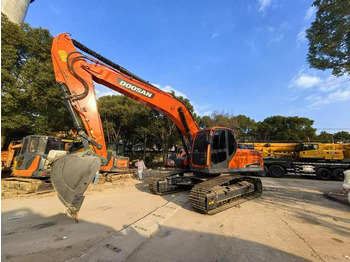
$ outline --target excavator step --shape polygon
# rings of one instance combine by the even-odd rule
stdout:
[[[260,179],[256,178],[237,176],[228,176],[220,176],[198,184],[193,187],[190,193],[190,203],[193,209],[201,213],[210,215],[215,214],[237,205],[246,201],[260,196],[262,192],[262,184]]]

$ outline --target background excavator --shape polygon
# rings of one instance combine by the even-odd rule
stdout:
[[[107,164],[100,167],[100,171],[101,173],[106,175],[117,174],[123,173],[123,171],[127,172],[129,168],[130,161],[129,157],[123,156],[124,152],[124,145],[119,143],[115,143],[109,142],[111,143],[106,143],[107,157]]]
[[[190,203],[193,208],[201,213],[212,214],[219,212],[246,200],[258,196],[262,191],[261,179],[238,175],[242,173],[262,172],[263,168],[262,154],[258,151],[238,148],[234,133],[231,129],[223,127],[216,127],[200,130],[187,107],[180,101],[170,94],[159,89],[120,66],[98,54],[77,41],[70,38],[68,34],[60,34],[54,38],[51,51],[56,81],[59,83],[68,109],[72,117],[74,125],[84,145],[85,151],[74,154],[69,154],[55,161],[52,166],[51,179],[58,196],[70,215],[77,219],[77,215],[84,199],[83,194],[102,164],[107,165],[107,151],[101,122],[97,107],[93,81],[110,88],[153,109],[158,111],[174,122],[177,127],[184,148],[186,152],[189,168],[162,175],[154,176],[149,186],[151,192],[157,194],[165,194],[191,188],[190,197]],[[220,174],[236,174],[228,177]]]
[[[13,167],[15,162],[16,157],[21,149],[22,145],[22,141],[20,140],[16,140],[18,141],[11,141],[9,145],[7,150],[3,151],[1,151],[1,177],[4,178],[9,176],[12,172]]]
[[[73,144],[73,140],[67,140],[55,137],[42,135],[30,135],[25,137],[24,137],[22,141],[14,141],[10,143],[5,161],[3,163],[2,176],[7,170],[10,176],[2,179],[2,188],[13,189],[23,191],[27,193],[32,193],[44,190],[50,188],[50,181],[49,183],[51,165],[56,159],[67,154],[69,146]]]

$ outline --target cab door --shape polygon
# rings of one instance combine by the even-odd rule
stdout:
[[[211,168],[215,169],[216,168],[227,168],[228,166],[228,159],[229,153],[228,151],[227,130],[223,129],[215,129],[213,132],[211,150],[210,158]]]
[[[191,156],[192,160],[192,166],[195,168],[204,169],[206,165],[208,156],[207,155],[208,150],[208,146],[210,143],[210,130],[205,130],[197,133],[193,144],[193,147]]]
[[[23,140],[25,141],[24,142],[21,151],[17,158],[17,164],[16,169],[23,170],[25,170],[29,168],[29,167],[37,156],[40,155],[44,154],[46,146],[47,140],[45,137],[28,137]]]

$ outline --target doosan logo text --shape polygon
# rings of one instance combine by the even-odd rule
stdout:
[[[118,84],[128,89],[144,96],[149,98],[153,98],[154,97],[154,93],[148,91],[142,88],[132,84],[120,78],[117,78],[117,80]]]

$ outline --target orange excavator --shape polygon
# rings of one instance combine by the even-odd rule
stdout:
[[[107,161],[105,165],[101,165],[100,170],[101,173],[106,175],[111,174],[109,175],[116,174],[120,174],[124,172],[128,172],[130,161],[129,157],[127,157],[123,156],[123,151],[124,148],[122,144],[116,143],[106,143],[107,157]]]
[[[7,177],[10,173],[11,175],[12,169],[13,167],[15,162],[15,158],[18,153],[21,149],[22,145],[22,141],[11,141],[8,147],[8,150],[6,151],[1,151],[1,177]]]
[[[191,188],[190,195],[190,203],[193,208],[201,213],[212,214],[220,212],[237,204],[260,195],[262,191],[262,184],[260,179],[239,175],[243,173],[261,172],[263,168],[262,154],[258,151],[238,148],[234,133],[231,129],[224,127],[216,127],[200,130],[186,106],[172,95],[159,89],[122,67],[102,56],[75,40],[65,33],[59,35],[54,38],[51,51],[56,81],[59,83],[68,109],[72,117],[74,125],[84,145],[85,151],[74,154],[69,154],[57,160],[52,164],[51,179],[61,201],[66,207],[69,214],[76,219],[84,198],[84,193],[101,165],[106,165],[107,153],[103,130],[97,106],[93,82],[97,82],[158,111],[175,123],[187,156],[188,168],[161,175],[154,176],[149,184],[149,188],[152,193],[161,195]]]

